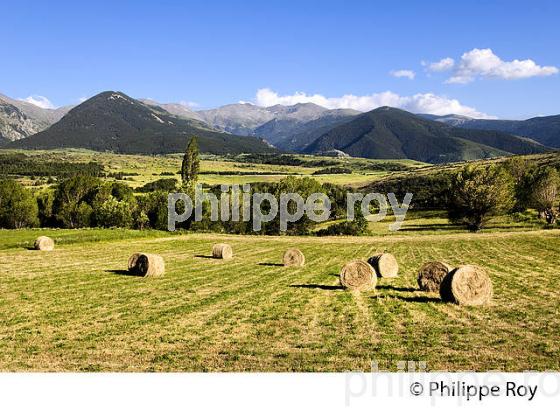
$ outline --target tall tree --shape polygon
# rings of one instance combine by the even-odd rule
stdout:
[[[465,224],[470,231],[477,231],[483,228],[486,222],[493,216],[502,214],[510,210],[514,204],[514,194],[512,177],[503,167],[492,165],[487,167],[481,166],[467,166],[452,179],[449,195],[448,212],[449,219],[453,222]]]
[[[560,176],[557,170],[551,167],[546,167],[538,170],[533,177],[532,189],[530,197],[531,199],[531,204],[545,219],[548,224],[552,224],[556,221],[557,213],[554,207],[558,198],[560,181]]]
[[[30,227],[37,226],[39,222],[38,217],[38,207],[37,202],[30,190],[13,180],[8,179],[6,180],[0,180],[0,228],[18,229],[26,227]]]
[[[533,175],[537,168],[534,163],[530,162],[526,158],[516,156],[508,159],[503,163],[504,167],[509,173],[511,175],[514,182],[515,200],[515,204],[511,211],[515,212],[522,212],[532,205],[530,203],[530,198],[532,190]]]
[[[192,189],[196,183],[198,179],[198,175],[200,167],[199,150],[196,136],[193,136],[189,142],[185,153],[183,158],[181,172],[183,187],[187,189]]]

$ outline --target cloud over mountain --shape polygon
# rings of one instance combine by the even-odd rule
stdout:
[[[307,94],[303,92],[297,92],[291,95],[280,95],[267,87],[257,91],[255,99],[256,105],[267,107],[279,104],[286,105],[293,105],[299,103],[313,103],[329,109],[335,109],[346,108],[366,112],[382,106],[389,106],[402,109],[416,113],[425,113],[439,115],[455,114],[478,118],[494,118],[489,115],[481,112],[472,107],[461,104],[458,100],[430,93],[420,93],[409,96],[402,96],[390,91],[360,96],[349,94],[338,97],[326,97],[320,94]]]
[[[38,107],[45,109],[53,109],[57,108],[49,99],[43,96],[37,95],[33,95],[26,98],[19,100],[24,101],[30,103]]]

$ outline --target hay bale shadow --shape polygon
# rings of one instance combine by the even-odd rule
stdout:
[[[397,296],[396,298],[403,301],[407,302],[426,303],[443,303],[441,299],[437,297],[423,296],[417,296],[409,297]]]
[[[392,290],[402,292],[415,292],[419,290],[418,288],[412,287],[400,287],[388,285],[380,285],[375,288],[382,290]]]
[[[345,289],[342,286],[338,285],[332,285],[312,284],[294,284],[289,287],[300,288],[312,289],[331,290],[341,290]]]
[[[279,267],[283,267],[284,265],[280,263],[275,263],[265,262],[261,262],[263,263],[258,263],[259,266],[266,266]]]
[[[212,259],[218,259],[210,255],[196,255],[193,257],[197,258]]]
[[[408,297],[397,295],[393,296],[393,295],[389,296],[383,295],[377,295],[372,297],[375,299],[397,299],[404,302],[423,303],[443,303],[441,299],[437,297],[423,296],[414,296]]]
[[[107,270],[106,272],[118,275],[129,276],[140,277],[144,276],[140,274],[139,273],[127,270],[117,269],[115,270]]]

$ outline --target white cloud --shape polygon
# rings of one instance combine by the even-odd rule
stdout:
[[[400,70],[395,70],[390,72],[390,75],[397,78],[407,78],[411,80],[415,79],[415,72],[411,70],[402,69]]]
[[[450,83],[454,83],[463,84],[471,82],[478,78],[496,78],[508,80],[519,79],[541,76],[548,76],[559,73],[559,68],[552,66],[540,66],[530,59],[522,60],[504,61],[494,54],[491,49],[476,49],[476,48],[463,54],[452,77],[445,82]]]
[[[44,109],[54,109],[56,108],[49,99],[43,96],[37,95],[33,95],[26,98],[22,99],[19,100],[27,102]]]
[[[293,105],[299,103],[314,103],[329,109],[347,108],[365,112],[383,106],[389,106],[406,110],[411,112],[441,115],[453,114],[464,115],[476,118],[494,118],[471,107],[461,104],[458,100],[449,98],[431,93],[417,94],[410,96],[402,96],[390,91],[361,96],[349,94],[339,97],[328,97],[318,94],[309,95],[302,92],[297,92],[292,95],[286,95],[282,96],[270,89],[266,88],[257,90],[255,101],[257,105],[266,107],[278,104],[287,105]]]
[[[441,72],[446,71],[452,69],[455,64],[455,62],[453,58],[447,57],[448,58],[444,58],[439,61],[430,63],[422,62],[422,65],[426,66],[428,71],[435,72]]]

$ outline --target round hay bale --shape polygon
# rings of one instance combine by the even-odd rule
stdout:
[[[142,254],[140,253],[135,253],[131,255],[128,260],[128,270],[130,271],[135,268],[136,265],[139,257]]]
[[[452,270],[451,266],[443,262],[437,261],[432,261],[424,263],[420,269],[418,275],[418,279],[417,279],[420,290],[431,292],[439,292],[441,283],[447,274]]]
[[[283,263],[285,267],[303,267],[305,263],[305,256],[299,249],[293,248],[286,251],[283,256]]]
[[[145,277],[156,277],[163,276],[165,272],[165,264],[163,258],[159,255],[143,253],[134,253],[129,259],[129,271],[134,274]]]
[[[345,264],[340,273],[340,282],[343,287],[350,290],[355,290],[362,291],[375,288],[377,282],[377,278],[373,269],[367,262],[360,260],[355,260]]]
[[[376,273],[378,277],[387,278],[392,278],[397,277],[399,268],[398,263],[396,259],[393,254],[387,253],[381,253],[373,256],[368,259],[368,263],[374,268]]]
[[[34,247],[35,250],[46,251],[50,251],[54,250],[54,241],[50,237],[44,236],[40,236],[35,240]]]
[[[232,248],[230,245],[221,243],[219,244],[215,244],[212,249],[212,255],[214,258],[221,259],[230,259],[233,257],[233,253]]]
[[[485,271],[480,267],[473,265],[464,265],[453,270],[446,275],[440,286],[440,295],[443,301],[454,303],[461,305],[474,306],[479,306],[488,303],[492,297],[493,293],[493,288],[491,280]]]

